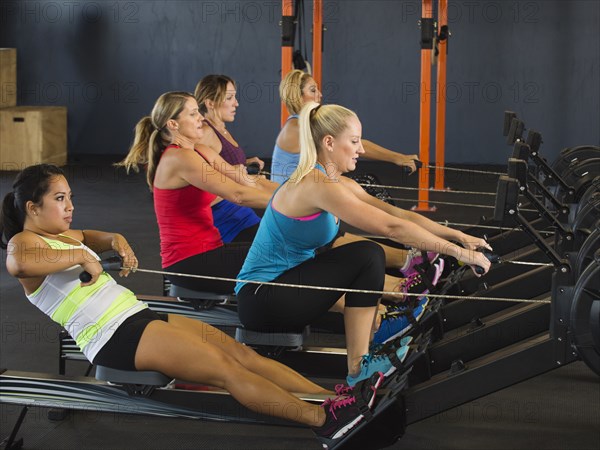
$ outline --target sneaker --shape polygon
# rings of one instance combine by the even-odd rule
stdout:
[[[384,377],[382,373],[375,373],[364,382],[354,388],[342,385],[336,386],[336,393],[338,386],[340,386],[340,392],[345,392],[338,395],[334,400],[330,399],[324,402],[321,406],[325,409],[326,417],[324,425],[313,430],[322,443],[324,448],[328,448],[328,441],[338,439],[364,419],[365,407],[371,409],[376,397],[377,390],[383,381]]]
[[[405,294],[417,294],[415,295],[409,295],[404,297],[403,302],[410,301],[410,303],[416,303],[415,299],[419,301],[430,292],[430,288],[433,288],[439,281],[443,272],[444,266],[444,261],[442,258],[438,258],[437,262],[431,265],[424,274],[419,273],[409,276],[403,280],[399,286],[398,292]]]
[[[424,313],[429,302],[428,297],[423,297],[414,308],[404,305],[388,306],[386,314],[384,315],[379,328],[373,337],[372,344],[383,344],[404,335],[412,329],[414,325],[420,320]]]
[[[380,354],[372,350],[369,354],[363,355],[360,366],[361,368],[360,372],[354,376],[349,374],[346,379],[348,386],[354,386],[359,382],[367,379],[376,373],[381,372],[385,378],[396,372],[397,368],[390,360],[390,357],[386,354]],[[399,360],[399,362],[403,362],[408,352],[408,345],[395,349],[395,359]]]
[[[353,386],[349,386],[345,384],[342,383],[335,385],[334,390],[335,392],[337,397],[344,395],[350,395],[353,389]]]
[[[433,252],[425,252],[425,257],[421,251],[412,247],[408,252],[406,260],[404,265],[399,269],[405,278],[410,276],[421,273],[420,268],[425,264],[433,264],[438,258],[440,254]]]
[[[385,352],[385,349],[384,344],[381,343],[377,344],[373,342],[370,345],[369,349],[370,353],[372,353],[381,354]],[[413,341],[413,336],[405,336],[400,339],[400,340],[395,348],[407,346]]]

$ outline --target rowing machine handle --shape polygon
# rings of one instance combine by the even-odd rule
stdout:
[[[420,160],[414,159],[413,161],[417,170],[422,168],[423,164]],[[410,173],[411,171],[410,167],[406,166],[403,166],[403,172],[406,173]]]
[[[258,175],[260,172],[260,166],[258,163],[254,162],[255,163],[251,163],[246,166],[247,170],[247,173],[250,175]]]
[[[117,271],[121,270],[122,264],[122,258],[118,256],[113,256],[99,262],[105,271]],[[84,283],[89,282],[92,278],[88,272],[82,271],[79,276],[80,281]]]
[[[486,249],[482,248],[484,247],[480,247],[475,250],[482,252],[485,257],[492,263],[497,263],[501,262],[500,256],[491,252]],[[479,266],[475,266],[475,272],[480,275],[484,274],[484,272],[485,272],[483,268]]]

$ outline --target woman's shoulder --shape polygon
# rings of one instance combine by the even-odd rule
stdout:
[[[198,158],[198,155],[194,149],[183,147],[167,147],[163,153],[157,168],[154,184],[162,184],[159,180],[165,180],[165,176],[169,179],[175,174],[179,174],[182,170],[192,168],[197,164],[201,164],[201,158]]]
[[[27,248],[43,246],[48,248],[48,242],[44,237],[30,230],[23,230],[12,237],[9,242],[9,247],[11,247],[16,254],[19,250],[18,247],[27,247]],[[81,230],[68,230],[60,234],[79,240],[82,240],[83,236]],[[54,240],[49,238],[47,239]]]
[[[23,230],[12,237],[8,242],[9,252],[16,252],[20,251],[15,246],[26,245],[31,244],[36,242],[38,243],[43,242],[39,235],[28,230]]]
[[[200,141],[203,144],[212,148],[216,151],[220,151],[222,147],[222,143],[220,139],[212,125],[208,120],[205,120],[205,124],[203,124],[203,135]]]
[[[286,151],[295,153],[299,152],[299,129],[298,120],[290,119],[285,124],[279,134],[276,143],[279,147]]]
[[[194,149],[186,147],[168,146],[164,151],[162,156],[161,161],[178,161],[185,160],[191,157],[196,153]]]

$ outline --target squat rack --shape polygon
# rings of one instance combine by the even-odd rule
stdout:
[[[419,23],[421,30],[420,126],[419,139],[419,157],[423,164],[419,177],[419,186],[418,203],[413,209],[420,211],[431,211],[429,200],[430,177],[429,173],[431,137],[431,97],[432,87],[431,66],[437,62],[435,129],[435,170],[434,189],[444,190],[446,102],[446,86],[448,39],[450,35],[448,27],[448,0],[438,0],[438,22],[433,18],[434,0],[422,0],[422,17]],[[281,80],[294,68],[292,64],[295,32],[298,14],[298,3],[293,0],[282,0],[282,19]],[[318,86],[322,86],[322,69],[323,33],[326,29],[323,24],[323,0],[313,0],[312,45],[312,75]],[[289,114],[284,104],[281,104],[281,127],[284,124]]]

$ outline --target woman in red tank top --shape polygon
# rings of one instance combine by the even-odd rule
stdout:
[[[129,169],[138,170],[139,165],[147,165],[147,181],[154,195],[154,205],[160,232],[162,265],[167,271],[219,277],[234,277],[239,271],[249,248],[249,243],[223,244],[220,234],[214,225],[210,205],[218,196],[239,205],[264,209],[270,198],[272,190],[263,188],[255,176],[249,176],[243,166],[231,166],[209,147],[195,144],[200,141],[206,128],[195,98],[187,92],[168,92],[159,97],[150,116],[142,118],[136,127],[134,142],[127,156],[120,164]],[[184,277],[169,277],[174,284],[192,289],[221,293],[233,293],[233,283]]]

